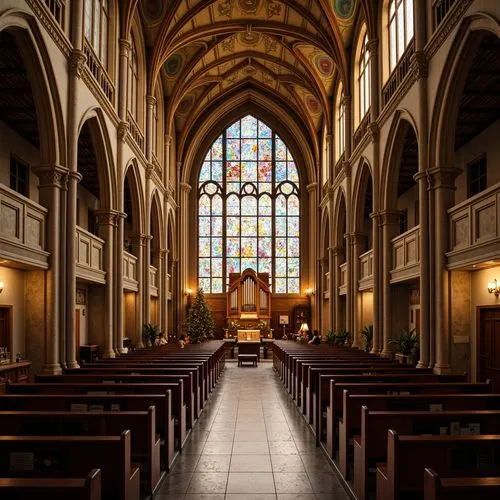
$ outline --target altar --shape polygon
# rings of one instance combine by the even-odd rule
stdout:
[[[258,341],[260,344],[261,332],[259,328],[259,330],[249,329],[247,330],[238,330],[237,332],[237,336],[238,342],[247,341]]]

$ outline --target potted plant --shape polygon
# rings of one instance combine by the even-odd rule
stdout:
[[[415,364],[416,353],[419,346],[419,336],[414,329],[410,330],[403,328],[396,339],[391,339],[390,343],[394,348],[396,352],[396,358],[400,364],[401,363]]]
[[[153,346],[159,334],[159,327],[158,325],[154,325],[150,323],[147,323],[143,325],[143,340],[145,345],[149,346]]]
[[[342,328],[336,332],[336,345],[341,346],[345,345],[350,343],[350,333],[346,331],[346,330]]]
[[[331,329],[327,332],[325,340],[326,342],[330,347],[336,344],[336,334],[335,330]]]
[[[373,325],[365,325],[361,333],[362,338],[363,340],[364,348],[365,352],[370,352],[372,348],[373,342]]]

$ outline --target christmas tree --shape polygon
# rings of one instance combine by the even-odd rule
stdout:
[[[215,331],[215,322],[211,311],[205,299],[204,294],[202,289],[199,289],[193,303],[190,308],[184,325],[192,343],[198,343],[211,337]]]

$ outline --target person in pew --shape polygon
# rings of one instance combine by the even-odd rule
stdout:
[[[158,337],[155,343],[156,346],[159,346],[167,344],[167,340],[163,332],[160,332]]]
[[[181,348],[184,348],[185,344],[185,335],[183,334],[181,334],[179,338],[179,343]]]
[[[322,342],[321,341],[319,334],[317,330],[314,330],[312,336],[308,342],[308,344],[318,345]]]

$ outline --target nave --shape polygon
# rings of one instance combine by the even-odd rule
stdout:
[[[322,500],[345,500],[349,498],[341,486],[323,453],[316,445],[314,437],[304,420],[285,391],[270,362],[260,362],[258,367],[238,368],[235,363],[227,362],[219,383],[176,463],[158,491],[157,500]]]

